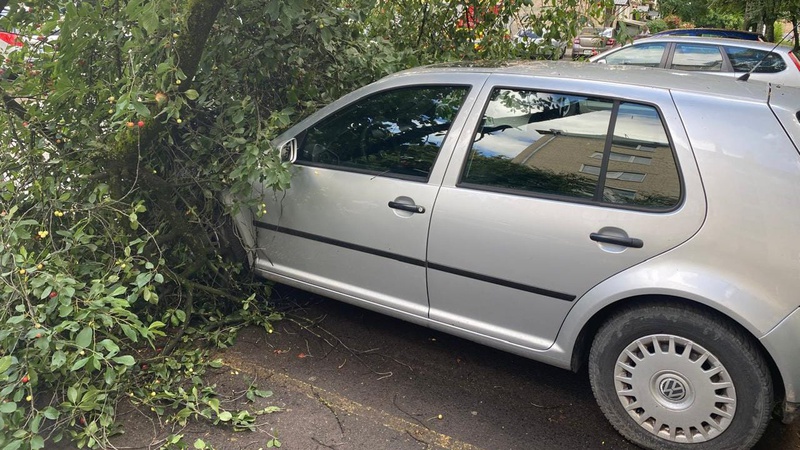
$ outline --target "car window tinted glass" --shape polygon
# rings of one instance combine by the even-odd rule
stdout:
[[[604,184],[603,201],[608,203],[623,204],[659,209],[672,207],[678,204],[680,198],[681,186],[677,168],[667,135],[657,110],[651,106],[628,103],[621,103],[614,128],[614,132]],[[599,168],[601,164],[598,162],[592,165]]]
[[[594,99],[581,96],[547,93],[524,90],[497,89],[493,93],[479,128],[476,133],[462,179],[463,183],[546,194],[592,199],[597,188],[597,176],[580,171],[581,161],[592,161],[592,155],[603,151],[613,103],[608,100]]]
[[[654,209],[666,209],[677,205],[680,199],[680,179],[667,134],[655,107],[621,102],[616,118],[611,146],[607,148],[607,136],[614,103],[610,100],[573,95],[497,88],[493,93],[480,126],[475,135],[460,183],[463,187],[566,197]]]
[[[707,45],[679,43],[675,45],[675,50],[670,68],[679,70],[717,72],[722,71],[723,63],[723,59],[718,47],[713,45]]]
[[[755,68],[754,73],[775,73],[783,71],[787,67],[783,59],[780,55],[763,50],[740,47],[724,46],[725,50],[735,72],[748,72]]]
[[[651,67],[659,67],[667,44],[665,43],[649,43],[632,46],[622,49],[604,58],[608,64],[619,65],[631,65]]]
[[[379,93],[348,106],[307,130],[301,137],[297,160],[297,164],[310,163],[314,165],[334,166],[348,170],[378,174],[396,175],[426,180],[448,130],[462,103],[468,89],[464,87],[440,86],[426,86],[400,89]]]

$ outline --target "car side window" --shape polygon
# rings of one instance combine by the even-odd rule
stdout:
[[[787,66],[781,56],[775,53],[766,51],[741,47],[725,46],[724,48],[733,67],[734,72],[748,72],[755,68],[754,73],[777,73],[785,70]]]
[[[385,91],[360,100],[338,111],[301,134],[299,138],[297,164],[324,166],[379,175],[391,175],[423,181],[427,179],[445,137],[469,89],[463,86],[421,86]]]
[[[586,202],[596,202],[652,209],[667,209],[676,206],[680,199],[680,179],[668,138],[657,109],[651,106],[576,95],[496,88],[491,97],[480,126],[475,134],[461,178],[460,187],[513,193],[571,198]],[[613,120],[613,132],[610,140],[607,133]]]
[[[670,68],[678,70],[691,71],[721,72],[723,68],[723,58],[718,46],[714,45],[709,45],[678,43],[676,45]]]
[[[618,65],[630,65],[650,67],[659,67],[667,45],[666,43],[647,43],[627,47],[607,56],[605,60],[607,64]]]
[[[668,209],[677,205],[681,195],[681,185],[678,170],[668,138],[657,109],[651,106],[624,102],[620,104],[614,127],[614,131],[608,158],[606,174],[603,185],[603,202],[656,209]],[[602,158],[594,165],[600,167]],[[597,160],[598,156],[592,155]]]

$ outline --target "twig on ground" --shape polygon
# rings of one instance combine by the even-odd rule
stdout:
[[[316,438],[315,437],[311,437],[312,440],[319,445],[328,448],[332,450],[335,450],[336,446],[340,444],[335,444],[329,445],[322,442]]]
[[[343,425],[338,415],[330,403],[323,399],[321,397],[317,392],[312,386],[311,390],[316,399],[322,404],[329,409],[334,416],[336,420],[340,430],[343,437],[345,433]]]
[[[412,438],[418,442],[424,444],[426,450],[431,448],[431,444],[415,436],[408,430],[406,430],[406,433]]]
[[[403,413],[418,423],[426,429],[429,430],[431,429],[424,423],[417,418],[400,407],[397,402],[397,393],[393,398],[393,403],[396,408]]]

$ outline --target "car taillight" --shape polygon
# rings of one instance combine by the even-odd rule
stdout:
[[[606,43],[608,46],[612,46],[615,45],[615,39],[611,38],[609,38]]]
[[[5,41],[8,45],[22,47],[23,43],[16,34],[7,32],[0,32],[0,41]]]
[[[580,45],[581,42],[579,38],[575,38],[573,41],[574,44],[576,44]]]
[[[800,60],[794,52],[794,51],[791,50],[787,53],[789,53],[790,58],[794,63],[797,69],[800,70]]]

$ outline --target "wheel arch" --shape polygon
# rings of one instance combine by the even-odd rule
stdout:
[[[606,305],[591,316],[589,320],[584,323],[577,336],[571,355],[570,367],[573,372],[584,371],[588,361],[590,348],[594,338],[600,328],[610,317],[623,310],[630,308],[640,308],[658,304],[679,305],[704,311],[717,317],[743,332],[753,343],[763,356],[769,367],[773,385],[773,390],[776,400],[784,398],[784,383],[779,368],[767,349],[763,345],[761,341],[747,328],[723,312],[708,305],[682,297],[667,295],[639,295],[625,298]]]

